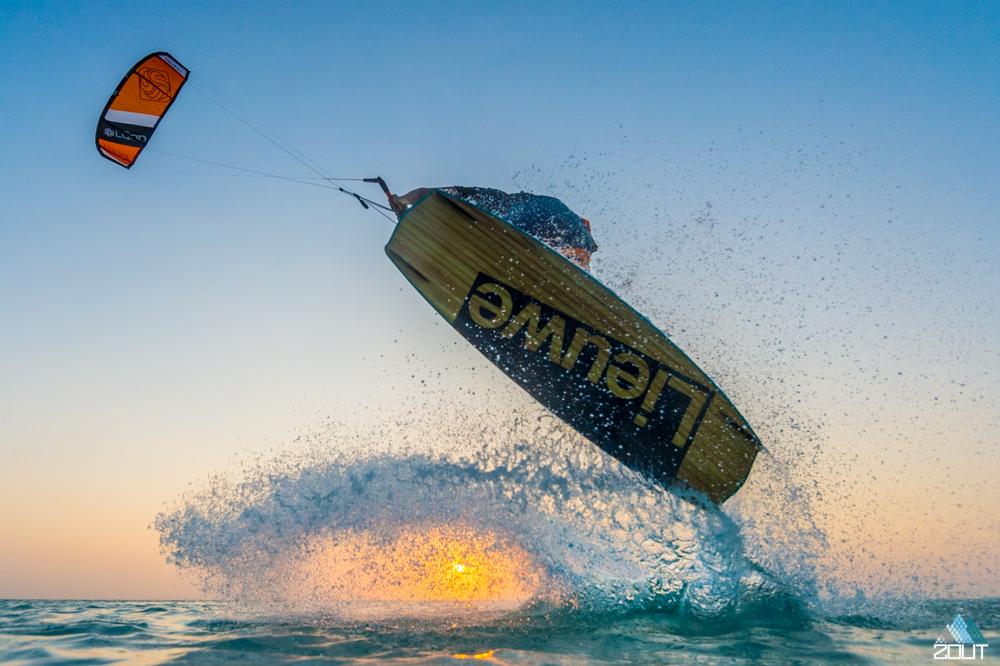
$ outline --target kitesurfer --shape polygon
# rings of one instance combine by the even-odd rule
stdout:
[[[437,189],[462,199],[505,220],[551,247],[585,270],[589,271],[591,254],[599,247],[592,238],[589,221],[577,215],[558,199],[522,192],[511,194],[490,188],[451,186]],[[429,193],[430,188],[419,188],[400,196],[393,195],[393,202],[399,211],[404,211]]]

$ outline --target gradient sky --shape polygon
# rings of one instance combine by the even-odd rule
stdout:
[[[652,318],[720,383],[780,460],[822,490],[816,509],[845,587],[881,576],[887,561],[908,576],[938,571],[926,590],[941,594],[998,594],[1000,452],[1000,318],[996,300],[1000,246],[1000,11],[996,3],[378,3],[129,3],[6,2],[0,9],[0,597],[179,598],[198,594],[163,561],[150,523],[166,502],[237,457],[284,443],[322,418],[385,418],[445,367],[469,377],[477,357],[471,349],[441,353],[456,338],[383,256],[392,225],[340,194],[285,181],[249,177],[167,155],[173,153],[286,175],[313,175],[222,111],[205,96],[220,93],[338,177],[384,176],[396,189],[455,184],[518,188],[559,196],[596,226],[595,274]],[[150,146],[130,172],[99,157],[93,145],[97,117],[124,72],[147,52],[169,50],[193,75]]]

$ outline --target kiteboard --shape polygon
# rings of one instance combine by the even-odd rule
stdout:
[[[541,242],[494,215],[438,190],[433,190],[403,214],[385,249],[389,258],[438,313],[487,358],[547,409],[622,463],[666,486],[682,486],[702,493],[719,505],[743,485],[761,446],[751,427],[713,381],[657,328],[592,276]]]

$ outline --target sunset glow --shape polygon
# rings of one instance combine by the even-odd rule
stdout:
[[[399,528],[396,535],[386,539],[370,531],[349,531],[326,536],[310,550],[311,554],[300,566],[294,577],[310,588],[312,594],[319,596],[331,595],[338,600],[363,601],[478,601],[503,602],[507,605],[518,606],[534,596],[543,586],[544,572],[533,556],[518,544],[490,530],[482,530],[463,525],[406,525]]]

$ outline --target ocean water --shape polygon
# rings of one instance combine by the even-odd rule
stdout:
[[[115,602],[0,600],[0,662],[7,664],[289,664],[456,664],[465,663],[526,664],[893,664],[952,663],[934,660],[932,645],[939,631],[927,629],[951,621],[957,608],[976,619],[989,642],[984,659],[963,663],[1000,664],[999,600],[931,601],[910,610],[920,616],[898,624],[866,617],[822,618],[788,608],[777,607],[751,615],[699,620],[674,611],[616,614],[559,612],[468,615],[460,612],[454,619],[439,607],[440,617],[339,625],[324,619],[241,619],[228,604],[216,602]]]
[[[933,642],[957,613],[976,622],[991,644],[982,663],[996,663],[1000,647],[1000,600],[933,600],[904,589],[874,597],[843,588],[816,563],[825,540],[810,519],[808,497],[764,453],[757,478],[719,511],[647,482],[552,418],[521,405],[520,417],[511,422],[512,405],[504,404],[493,421],[481,410],[474,423],[445,415],[438,424],[405,424],[413,437],[400,447],[396,435],[351,432],[335,425],[207,479],[167,507],[154,521],[166,557],[202,585],[213,602],[0,601],[0,662],[17,664],[96,663],[280,664],[285,663],[447,664],[472,660],[501,664],[772,664],[933,663]]]

